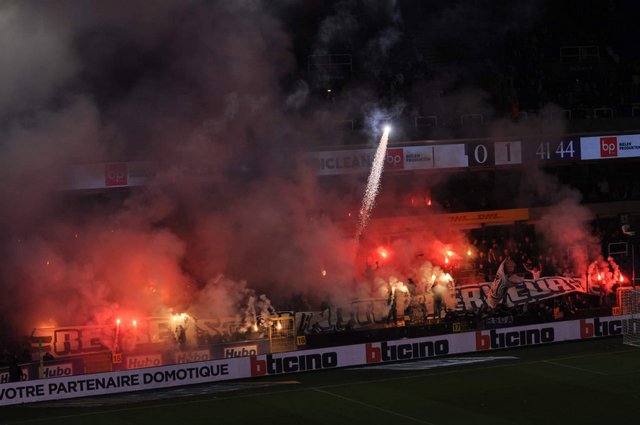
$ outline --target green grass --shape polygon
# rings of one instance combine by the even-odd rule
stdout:
[[[166,424],[187,425],[210,424],[282,424],[437,424],[520,424],[553,425],[562,423],[606,425],[620,420],[638,424],[640,417],[640,350],[622,345],[620,337],[472,354],[466,357],[497,356],[515,356],[519,358],[480,364],[414,371],[394,371],[375,368],[334,370],[303,374],[294,374],[243,381],[247,385],[245,389],[200,395],[166,397],[166,393],[146,392],[148,400],[140,402],[121,402],[114,396],[6,407],[0,409],[0,424],[142,424]],[[82,402],[97,404],[91,407],[83,406]]]

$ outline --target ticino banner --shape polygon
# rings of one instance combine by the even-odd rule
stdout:
[[[618,335],[622,334],[623,328],[640,326],[628,315],[576,320],[508,328],[476,331],[410,339],[397,340],[275,354],[256,355],[140,369],[88,375],[64,376],[47,379],[31,380],[0,385],[0,405],[6,405],[128,392],[255,377],[401,361],[491,350]]]

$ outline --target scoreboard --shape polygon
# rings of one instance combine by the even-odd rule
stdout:
[[[488,140],[463,143],[442,143],[426,142],[421,145],[388,148],[385,164],[385,171],[401,171],[458,168],[471,168],[494,167],[525,164],[568,163],[601,159],[608,159],[640,157],[640,134],[590,137],[534,138],[507,140]],[[357,150],[323,151],[310,153],[310,160],[317,162],[317,175],[326,175],[365,172],[369,171],[375,149],[359,149]]]
[[[516,165],[525,163],[559,161],[574,161],[580,158],[580,142],[578,137],[557,140],[543,139],[534,140],[498,141],[492,142],[470,143],[466,145],[467,149],[468,167],[481,166]]]

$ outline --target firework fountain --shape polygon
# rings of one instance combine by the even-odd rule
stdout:
[[[368,223],[379,190],[381,177],[384,167],[384,163],[389,134],[391,129],[389,125],[385,125],[378,147],[375,154],[362,203],[359,213],[359,221],[356,233],[356,240],[360,239]]]

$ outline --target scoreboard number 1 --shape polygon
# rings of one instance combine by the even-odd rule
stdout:
[[[495,164],[497,165],[522,164],[522,147],[520,141],[511,141],[507,142],[494,142],[495,152]]]

